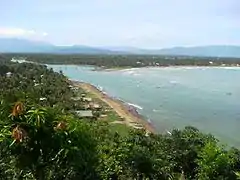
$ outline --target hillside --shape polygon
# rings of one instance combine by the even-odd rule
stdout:
[[[49,180],[53,179],[70,180],[80,179],[95,180],[116,179],[120,180],[147,179],[159,179],[163,180],[176,179],[197,179],[202,180],[209,179],[213,180],[224,179],[237,180],[240,169],[240,151],[235,148],[224,148],[215,137],[210,134],[205,134],[193,127],[186,127],[181,130],[176,129],[167,134],[147,134],[144,130],[137,130],[131,129],[126,126],[116,129],[111,128],[111,123],[117,117],[112,115],[107,121],[101,121],[101,114],[107,112],[112,113],[112,111],[102,111],[94,113],[94,117],[82,117],[75,113],[75,110],[83,108],[85,100],[78,96],[83,93],[87,93],[75,87],[63,74],[57,73],[43,65],[24,63],[20,64],[11,62],[5,58],[0,60],[0,164],[0,178],[6,180],[18,179],[35,180]],[[120,133],[125,130],[124,134]]]
[[[134,47],[110,47],[112,46],[106,47],[93,47],[80,45],[66,46],[58,46],[48,43],[27,40],[21,39],[10,39],[2,38],[0,41],[0,52],[5,53],[41,53],[64,54],[125,54],[148,55],[158,55],[181,56],[194,56],[217,57],[240,57],[240,46],[216,45],[218,46],[207,46],[185,47],[177,47],[161,49],[146,49]]]
[[[179,47],[164,49],[159,50],[154,52],[161,54],[174,55],[183,55],[194,56],[198,56],[217,57],[240,57],[240,46],[229,46],[220,45],[216,46],[208,46],[190,47]]]
[[[3,53],[43,53],[62,54],[106,54],[115,53],[111,51],[103,49],[79,45],[67,46],[57,46],[47,43],[36,41],[32,41],[21,39],[8,39],[4,38],[6,39],[0,39],[0,52]]]

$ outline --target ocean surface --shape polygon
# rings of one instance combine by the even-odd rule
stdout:
[[[112,96],[120,99],[135,106],[141,114],[151,121],[159,132],[165,132],[174,128],[183,128],[186,126],[194,126],[207,133],[211,133],[221,140],[221,142],[240,147],[240,68],[214,67],[176,67],[154,68],[137,68],[113,71],[94,71],[93,67],[86,66],[64,65],[48,65],[56,71],[61,71],[71,79],[90,83],[100,88],[107,93]]]

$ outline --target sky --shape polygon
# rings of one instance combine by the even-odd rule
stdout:
[[[240,45],[240,0],[66,0],[0,0],[0,37],[22,38],[33,40],[43,41],[58,45],[72,45],[76,44],[94,46],[127,46],[145,48],[160,48],[178,46],[224,45]]]

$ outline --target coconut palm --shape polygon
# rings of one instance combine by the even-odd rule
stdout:
[[[36,109],[32,109],[27,112],[27,115],[28,123],[36,125],[38,127],[42,126],[41,125],[45,123],[46,119],[47,111],[46,113],[46,108],[40,108]]]

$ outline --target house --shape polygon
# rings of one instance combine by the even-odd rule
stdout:
[[[100,115],[101,118],[107,117],[107,115],[105,114]]]
[[[80,111],[76,111],[76,114],[80,117],[90,117],[88,118],[93,117],[93,115],[92,111],[88,110],[78,110]]]
[[[11,74],[13,73],[10,72],[6,73],[7,78],[8,77],[11,77],[13,75]]]
[[[48,98],[42,97],[38,100],[42,101],[47,100],[47,99]]]
[[[72,97],[71,100],[76,101],[80,101],[81,99],[81,97]]]
[[[84,97],[87,95],[84,93],[82,93],[81,96]]]
[[[12,57],[11,62],[20,63],[26,63],[26,60],[24,59],[17,59],[13,58]]]
[[[95,109],[101,109],[101,106],[99,104],[95,103],[90,103],[89,106],[90,108]]]
[[[91,102],[92,100],[92,98],[85,97],[84,96],[82,100],[86,102]]]
[[[72,89],[74,91],[78,91],[80,89],[77,87],[73,87],[69,88]]]

